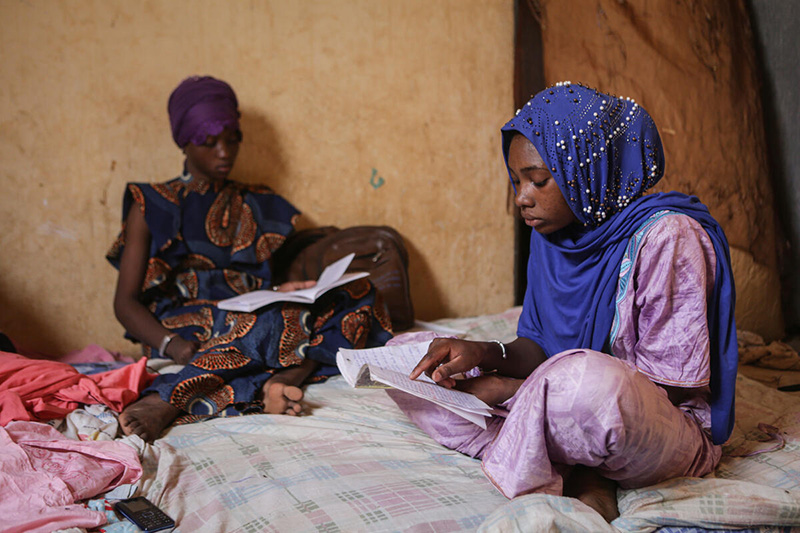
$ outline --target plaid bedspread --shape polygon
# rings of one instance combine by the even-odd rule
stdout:
[[[134,493],[145,495],[177,521],[179,532],[251,533],[262,532],[523,532],[556,531],[593,532],[687,532],[714,529],[768,532],[800,531],[800,508],[800,396],[780,392],[740,375],[737,396],[737,426],[718,471],[704,479],[676,479],[653,487],[619,492],[620,518],[609,526],[599,515],[575,499],[542,495],[527,495],[508,501],[483,477],[479,462],[440,446],[409,422],[383,390],[354,390],[340,377],[306,388],[306,414],[299,417],[252,415],[174,427],[152,446],[133,436],[122,439],[140,450],[145,474],[138,484],[90,502],[94,508],[109,508],[108,499]],[[512,340],[519,308],[496,315],[440,321],[436,324],[464,332],[467,338]],[[130,531],[130,525],[108,512],[111,523],[103,529],[110,532]]]

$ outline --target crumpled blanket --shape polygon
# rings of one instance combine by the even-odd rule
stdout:
[[[793,347],[785,342],[775,341],[768,343],[760,336],[752,332],[737,329],[737,339],[740,364],[748,364],[766,368],[782,370],[800,370],[800,357]]]
[[[611,524],[605,523],[600,515],[578,500],[565,497],[531,494],[516,498],[489,516],[479,529],[479,533],[541,533],[553,531],[569,531],[575,533],[649,533],[666,526],[717,529],[742,529],[762,525],[767,516],[771,526],[796,526],[800,515],[800,493],[747,482],[721,479],[677,478],[657,485],[634,490],[620,492],[619,509],[622,515]]]
[[[81,374],[68,364],[56,361],[35,360],[16,354],[0,352],[0,425],[4,426],[13,420],[26,421],[44,421],[62,418],[82,404],[103,404],[118,412],[138,398],[141,391],[148,386],[155,376],[148,373],[146,367],[147,360],[143,358],[135,363],[122,368],[88,376]]]
[[[91,510],[76,501],[87,499],[118,486],[137,481],[143,473],[136,449],[122,442],[85,442],[68,439],[45,423],[15,421],[0,429],[0,515],[2,522],[0,529],[3,533],[43,533],[71,527],[91,528],[105,524],[107,520],[104,513]]]

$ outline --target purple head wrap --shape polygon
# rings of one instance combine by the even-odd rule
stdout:
[[[182,148],[190,142],[197,145],[203,144],[208,136],[217,136],[226,128],[236,131],[240,130],[239,121],[238,100],[232,88],[225,82],[209,76],[193,76],[182,81],[169,97],[168,110],[173,138],[177,145]]]

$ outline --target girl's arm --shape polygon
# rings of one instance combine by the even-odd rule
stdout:
[[[632,272],[633,278],[627,287],[636,289],[618,303],[621,319],[621,326],[617,338],[612,345],[615,354],[633,362],[641,372],[666,391],[673,405],[680,405],[696,397],[707,397],[709,392],[710,368],[710,336],[707,317],[707,304],[714,287],[716,256],[708,235],[697,222],[685,215],[669,215],[661,218],[645,235],[641,241]]]
[[[541,364],[547,359],[545,352],[535,341],[524,337],[519,337],[510,343],[505,344],[506,358],[502,359],[502,352],[496,342],[489,342],[495,346],[493,350],[494,358],[484,362],[480,367],[485,370],[496,370],[499,375],[520,379],[526,379]],[[499,352],[500,358],[496,358]]]
[[[503,348],[495,341],[468,341],[456,339],[434,339],[425,355],[410,374],[410,379],[415,379],[425,372],[436,382],[448,388],[455,386],[454,375],[466,372],[477,366],[485,370],[495,370],[499,375],[520,379],[526,378],[547,358],[540,345],[529,339],[522,337],[504,345],[506,355],[503,359]]]
[[[126,241],[120,260],[119,274],[114,299],[114,307],[115,315],[131,336],[157,349],[163,340],[171,331],[162,325],[148,309],[139,300],[148,262],[151,236],[143,214],[135,203],[128,212],[126,224]],[[177,336],[168,343],[165,355],[182,364],[186,364],[197,350],[198,345]]]

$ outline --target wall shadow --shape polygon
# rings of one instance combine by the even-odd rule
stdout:
[[[236,164],[233,178],[244,183],[267,185],[280,193],[288,188],[284,186],[291,178],[291,166],[277,130],[265,115],[250,108],[242,108],[240,122],[244,139]],[[454,311],[446,305],[441,289],[433,285],[434,278],[432,270],[419,251],[404,235],[403,237],[409,256],[409,273],[412,298],[416,317],[425,320],[430,320],[454,315]],[[309,214],[304,212],[297,230],[318,226],[313,217],[313,213]]]
[[[283,186],[293,179],[291,171],[292,166],[289,162],[278,132],[266,116],[259,112],[248,108],[242,108],[241,112],[240,123],[244,138],[232,178],[243,183],[265,185],[271,187],[279,194],[285,194],[287,187]],[[316,221],[314,213],[303,212],[296,227],[297,230],[317,227],[321,225]]]
[[[538,4],[529,0],[515,0],[514,89],[515,110],[522,108],[531,97],[545,88],[541,27],[541,14],[538,10]],[[527,285],[527,265],[530,249],[531,228],[525,224],[513,202],[514,192],[509,184],[509,192],[511,196],[509,204],[514,212],[515,230],[514,279],[514,305],[522,305]]]
[[[415,315],[415,319],[428,321],[455,316],[455,311],[446,305],[442,290],[436,285],[432,270],[430,266],[418,249],[407,237],[403,236],[404,241],[409,257],[409,278]]]
[[[12,340],[18,352],[37,357],[57,358],[67,352],[62,348],[68,345],[68,340],[57,324],[51,323],[34,313],[32,305],[20,305],[7,296],[12,293],[6,281],[0,278],[0,330]],[[35,296],[21,295],[22,300],[29,302],[33,301]],[[18,287],[13,294],[19,294]]]
[[[244,108],[241,112],[240,124],[244,138],[235,167],[234,179],[245,183],[267,185],[279,191],[283,189],[282,185],[289,177],[289,166],[277,131],[266,116],[252,109]]]

